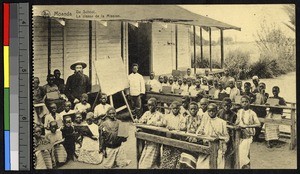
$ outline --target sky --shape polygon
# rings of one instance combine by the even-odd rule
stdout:
[[[241,31],[233,30],[228,30],[224,31],[224,37],[232,37],[235,41],[240,42],[252,42],[256,40],[256,34],[259,29],[262,22],[269,26],[274,24],[280,28],[285,32],[288,37],[295,38],[295,33],[283,24],[284,21],[288,23],[289,17],[283,9],[283,5],[276,4],[274,5],[179,5],[182,7],[192,12],[224,22],[241,28]],[[212,40],[217,40],[220,36],[220,31],[212,31]],[[208,33],[204,32],[203,36],[206,40],[208,37]]]

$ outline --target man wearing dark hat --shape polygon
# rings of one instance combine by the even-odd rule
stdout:
[[[87,66],[84,62],[78,61],[73,64],[72,64],[70,68],[73,70],[74,70],[74,74],[68,77],[66,84],[65,91],[66,96],[67,94],[68,99],[74,103],[78,103],[82,94],[90,92],[91,88],[91,83],[89,78],[87,75],[83,74],[83,69]]]

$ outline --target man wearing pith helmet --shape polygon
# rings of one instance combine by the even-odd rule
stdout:
[[[76,62],[70,66],[70,69],[74,70],[74,74],[70,75],[67,80],[66,85],[65,92],[69,100],[74,103],[78,103],[82,94],[90,92],[91,88],[91,83],[89,78],[87,75],[83,74],[83,69],[87,67],[86,63],[85,63],[81,61],[78,61]]]

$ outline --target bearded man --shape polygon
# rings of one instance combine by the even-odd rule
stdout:
[[[76,62],[69,67],[73,70],[74,70],[74,74],[68,77],[66,84],[65,91],[65,93],[70,101],[74,103],[74,104],[79,102],[80,98],[83,93],[87,93],[90,92],[91,88],[91,83],[89,78],[87,75],[83,74],[83,69],[87,67],[86,63],[79,61]]]

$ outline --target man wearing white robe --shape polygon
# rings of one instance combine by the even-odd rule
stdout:
[[[142,106],[141,95],[144,95],[145,93],[145,83],[142,75],[138,73],[138,64],[133,64],[132,67],[132,73],[128,76],[129,84],[129,89],[130,93],[129,94],[131,98],[132,108],[132,112],[139,119],[142,112]]]

